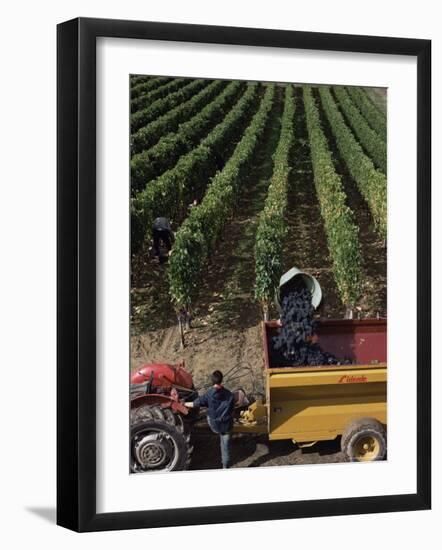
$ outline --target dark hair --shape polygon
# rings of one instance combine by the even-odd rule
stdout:
[[[221,383],[223,379],[223,375],[221,371],[217,370],[212,373],[212,383],[215,384],[221,384]]]

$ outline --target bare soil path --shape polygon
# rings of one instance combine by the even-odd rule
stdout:
[[[246,434],[236,434],[232,436],[231,451],[232,468],[237,468],[269,466],[278,466],[332,463],[342,462],[346,459],[340,449],[340,440],[319,442],[310,448],[301,449],[290,441],[269,441],[266,436],[254,436]],[[191,470],[214,469],[221,467],[219,443],[219,438],[214,434],[203,433],[194,435],[193,440],[194,449],[190,468]]]

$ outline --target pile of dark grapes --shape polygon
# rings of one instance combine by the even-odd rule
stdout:
[[[343,364],[348,364],[347,360],[339,361],[333,354],[323,351],[317,343],[311,343],[310,338],[315,334],[316,323],[313,318],[314,308],[311,302],[311,293],[305,288],[298,288],[287,294],[282,301],[281,322],[282,326],[277,336],[271,338],[270,351],[270,361],[273,366],[309,366]]]

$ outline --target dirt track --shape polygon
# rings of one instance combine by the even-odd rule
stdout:
[[[256,436],[237,434],[232,438],[231,451],[232,468],[267,466],[274,466],[304,464],[335,463],[344,461],[344,456],[339,449],[339,441],[329,442],[321,442],[310,448],[300,449],[290,441],[275,441],[269,442],[265,436]],[[214,434],[199,434],[194,437],[194,451],[192,457],[191,470],[214,469],[221,467],[218,437]]]

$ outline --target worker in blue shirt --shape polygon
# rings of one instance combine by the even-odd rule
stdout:
[[[213,386],[203,395],[199,396],[195,401],[184,403],[188,408],[197,407],[207,407],[208,411],[207,418],[209,426],[214,433],[219,434],[220,439],[221,455],[222,464],[223,468],[229,468],[230,464],[230,452],[231,432],[233,425],[234,395],[222,385],[223,375],[219,370],[213,372],[211,377]]]

